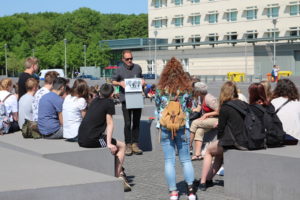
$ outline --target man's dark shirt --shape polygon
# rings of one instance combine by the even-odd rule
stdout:
[[[132,67],[128,67],[123,63],[121,64],[119,68],[115,70],[114,74],[112,76],[112,81],[115,81],[120,82],[125,80],[123,79],[136,78],[142,78],[142,70],[140,66],[141,65],[135,64],[134,63]],[[124,88],[120,86],[120,100],[121,102],[125,102],[125,92]]]
[[[25,84],[28,79],[30,78],[34,78],[35,77],[29,74],[30,73],[23,72],[19,75],[18,86],[18,99],[19,99],[27,92]]]

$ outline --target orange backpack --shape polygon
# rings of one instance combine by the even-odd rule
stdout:
[[[172,138],[173,140],[175,135],[176,137],[176,133],[181,127],[185,126],[185,120],[186,116],[184,112],[182,111],[180,103],[177,101],[170,101],[166,107],[164,109],[161,116],[160,121],[161,126],[163,126],[170,130],[172,134]]]

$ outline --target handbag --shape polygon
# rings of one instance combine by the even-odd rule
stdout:
[[[37,123],[38,122],[35,122],[25,119],[25,122],[22,127],[21,131],[24,138],[32,138],[37,139],[42,138],[42,137],[38,130]]]
[[[189,114],[191,115],[189,117],[190,121],[192,121],[201,117],[202,113],[203,112],[193,112]]]

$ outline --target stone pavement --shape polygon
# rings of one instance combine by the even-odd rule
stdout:
[[[146,152],[142,155],[138,155],[128,156],[125,159],[125,165],[126,173],[129,179],[132,186],[132,192],[125,192],[125,200],[163,200],[169,199],[168,194],[168,188],[165,180],[164,173],[164,166],[163,153],[161,148],[150,152]],[[218,200],[222,199],[227,200],[238,200],[234,198],[224,195],[224,184],[223,177],[216,175],[214,179],[215,186],[207,189],[207,191],[203,192],[199,190],[197,191],[198,199],[205,200]],[[177,156],[176,164],[177,186],[180,192],[180,199],[187,199],[184,179],[181,166]],[[195,178],[198,179],[200,178],[202,165],[203,161],[193,161],[193,164],[195,172]]]

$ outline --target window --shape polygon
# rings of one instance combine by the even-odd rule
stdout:
[[[199,0],[191,0],[192,3],[199,3],[201,1]]]
[[[237,21],[237,10],[235,9],[231,9],[227,11],[227,20],[228,22],[232,22]]]
[[[293,36],[300,36],[300,27],[291,27],[289,30],[289,31],[290,34],[288,35]]]
[[[291,2],[289,6],[290,6],[290,14],[291,16],[295,16],[300,14],[300,1],[296,2]]]
[[[178,5],[182,5],[183,4],[183,0],[174,0],[174,4],[178,6]]]
[[[246,11],[246,16],[247,20],[252,20],[257,19],[257,9],[250,9]]]
[[[175,17],[174,19],[174,23],[176,27],[180,27],[183,26],[183,17]]]
[[[165,8],[167,5],[167,1],[165,0],[154,0],[154,7],[156,8],[160,8],[164,6]]]
[[[213,11],[209,13],[208,16],[208,21],[210,24],[214,24],[218,22],[218,13],[215,11]]]
[[[270,38],[274,38],[274,35],[275,33],[275,37],[279,37],[279,32],[278,28],[274,29],[268,29],[267,32],[267,37]]]
[[[194,25],[199,25],[200,23],[200,15],[198,14],[199,15],[195,14],[191,16],[191,24]]]
[[[153,26],[156,28],[160,28],[167,27],[167,18],[163,18],[159,17],[157,19],[156,17],[153,21]]]
[[[174,43],[179,44],[184,42],[184,40],[183,36],[175,36],[174,41],[173,39]]]
[[[200,35],[192,35],[190,38],[190,42],[194,43],[198,43],[202,40],[201,39]]]
[[[252,31],[247,31],[245,34],[246,39],[256,39],[258,35],[257,30],[250,30]]]
[[[157,28],[161,28],[162,26],[162,21],[160,20],[154,20],[154,27]]]
[[[226,40],[237,40],[237,32],[229,32],[224,36],[226,36]]]
[[[209,34],[207,38],[209,42],[210,41],[218,41],[218,34],[216,33],[213,33]]]
[[[268,5],[267,12],[268,17],[271,18],[275,18],[279,16],[279,5],[277,4],[271,4],[273,5]]]

